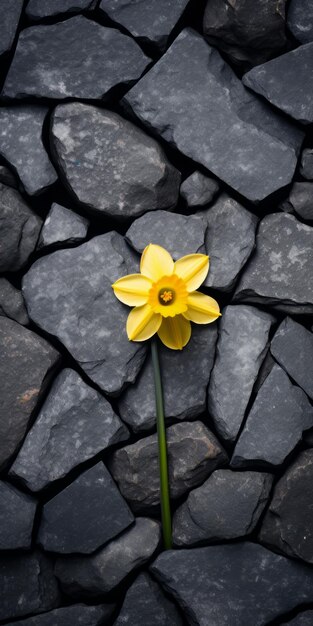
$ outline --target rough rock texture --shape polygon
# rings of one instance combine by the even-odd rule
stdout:
[[[114,29],[104,27],[82,16],[77,16],[52,25],[38,25],[27,28],[21,32],[16,51],[3,88],[2,95],[7,98],[23,98],[27,96],[52,98],[56,99],[73,98],[96,99],[104,98],[114,86],[128,84],[140,77],[150,60],[133,40]]]
[[[275,466],[281,464],[301,439],[303,431],[313,426],[313,409],[303,391],[298,387],[292,385],[289,378],[279,366],[275,365],[261,387],[249,414],[243,430],[236,445],[231,462],[232,467],[244,466],[252,462],[262,464],[267,463]]]
[[[313,620],[313,611],[308,610],[298,614],[294,619],[283,624],[287,624],[290,626],[312,626]]]
[[[59,353],[44,339],[10,319],[0,316],[0,369],[1,391],[0,422],[0,467],[6,464],[9,459],[14,455],[24,437],[34,408],[46,385],[51,368],[56,364],[59,358]]]
[[[302,133],[288,122],[279,117],[244,87],[216,50],[210,47],[198,33],[187,29],[180,34],[166,53],[140,81],[124,97],[124,103],[133,110],[137,117],[186,155],[210,170],[219,178],[250,200],[259,201],[291,182],[296,164],[296,157],[302,141]]]
[[[227,456],[214,435],[199,421],[176,424],[167,429],[167,436],[170,494],[172,499],[178,498],[192,488],[200,484],[213,471],[227,461]],[[153,434],[123,448],[118,449],[113,453],[109,466],[113,476],[117,482],[122,493],[129,503],[134,511],[144,511],[149,508],[159,506],[160,496],[157,435]]]
[[[89,224],[89,220],[83,217],[71,210],[56,203],[53,203],[42,228],[38,244],[38,248],[42,248],[50,245],[62,243],[74,243],[85,239],[87,234]]]
[[[313,401],[313,384],[311,371],[313,356],[313,333],[308,330],[290,318],[286,318],[279,327],[271,343],[271,352],[275,359],[287,372],[292,378],[307,394]]]
[[[161,147],[151,138],[131,123],[116,113],[81,103],[71,103],[58,106],[53,115],[52,135],[56,158],[64,181],[77,200],[91,210],[119,218],[134,217],[151,210],[174,207],[178,198],[180,174],[168,161]]]
[[[82,604],[78,604],[60,608],[40,615],[16,622],[11,622],[6,626],[81,626],[104,626],[111,622],[108,621],[114,609],[114,605],[105,605],[89,606]]]
[[[252,624],[256,626],[264,626],[273,619],[289,611],[301,603],[312,602],[313,594],[312,588],[313,574],[311,569],[273,553],[259,545],[247,542],[233,545],[224,545],[207,547],[190,550],[168,551],[161,554],[151,567],[153,573],[174,597],[185,611],[190,623],[199,626],[207,626],[210,615],[210,626],[215,626]]]
[[[212,372],[208,392],[208,409],[219,435],[227,441],[234,441],[237,436],[256,380],[267,349],[270,329],[274,319],[270,314],[249,306],[239,305],[225,307],[219,326],[219,335],[216,358]]]
[[[0,56],[4,53],[9,51],[13,44],[19,22],[24,2],[24,0],[6,0],[5,7],[2,7],[1,15],[0,28]]]
[[[10,187],[17,188],[17,182],[15,177],[11,170],[7,167],[3,165],[0,165],[0,182]]]
[[[71,249],[57,251],[36,261],[23,279],[23,291],[30,317],[43,329],[59,338],[92,380],[108,393],[119,393],[127,383],[134,382],[144,358],[146,347],[139,343],[129,342],[125,329],[128,309],[117,300],[111,287],[112,282],[130,271],[126,264],[128,258],[126,245],[122,237],[116,233],[112,232],[94,238],[86,243]]]
[[[202,486],[190,492],[186,501],[176,511],[173,521],[173,538],[175,545],[181,546],[188,545],[196,545],[204,540],[215,541],[238,538],[251,533],[254,529],[268,501],[273,477],[269,474],[252,471],[238,472],[233,472],[229,470],[216,470]]]
[[[35,423],[28,434],[18,455],[10,470],[10,475],[19,478],[31,491],[38,491],[55,480],[62,478],[72,469],[76,466],[92,457],[109,446],[124,440],[128,438],[128,430],[114,412],[108,401],[96,391],[87,385],[75,371],[68,369],[64,369],[55,380]]]
[[[313,41],[313,7],[310,0],[290,0],[287,17],[287,23],[288,27],[296,39],[302,43],[305,44]]]
[[[29,0],[26,7],[26,14],[32,21],[38,21],[43,18],[56,16],[65,13],[77,13],[83,10],[87,11],[92,10],[95,6],[98,0]]]
[[[57,559],[55,571],[56,575],[60,581],[62,587],[68,595],[75,597],[91,597],[108,592],[116,587],[129,573],[142,565],[151,558],[159,545],[160,537],[160,528],[157,522],[147,518],[137,518],[133,526],[94,555],[79,557],[61,557]]]
[[[180,194],[186,202],[189,208],[193,208],[201,207],[211,202],[219,191],[219,184],[216,180],[205,175],[199,171],[195,171],[187,178],[183,182],[180,188]]]
[[[0,550],[17,549],[26,549],[31,547],[32,533],[37,503],[32,497],[19,491],[13,486],[8,483],[0,481]]]
[[[23,325],[27,325],[29,321],[28,315],[25,306],[23,297],[21,291],[15,288],[9,281],[4,278],[0,278],[0,316],[5,316],[10,318]]]
[[[309,182],[295,182],[292,187],[288,200],[293,210],[297,214],[305,221],[313,221],[313,183]]]
[[[300,222],[293,216],[281,213],[274,213],[265,217],[261,222],[258,230],[256,251],[240,281],[235,296],[235,301],[265,304],[287,312],[297,314],[313,312],[313,276],[311,270],[313,259],[313,228]]]
[[[309,180],[313,180],[313,149],[307,148],[308,149],[304,149],[301,156],[301,160],[300,173],[305,179]]]

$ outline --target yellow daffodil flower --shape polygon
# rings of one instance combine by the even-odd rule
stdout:
[[[189,341],[191,334],[191,326],[190,321],[200,324],[207,324],[213,322],[221,315],[218,303],[211,297],[196,291],[206,278],[209,268],[209,256],[202,254],[192,254],[185,256],[174,262],[169,252],[159,245],[149,244],[142,253],[140,265],[140,274],[130,274],[119,279],[112,285],[116,297],[123,303],[129,306],[134,306],[128,317],[126,327],[128,338],[133,341],[145,341],[157,333],[162,341],[168,348],[181,350]]]

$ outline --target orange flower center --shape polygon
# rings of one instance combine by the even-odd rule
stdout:
[[[161,289],[159,292],[158,296],[160,304],[167,305],[173,302],[175,295],[174,297],[174,293],[172,290],[165,287],[166,288]]]

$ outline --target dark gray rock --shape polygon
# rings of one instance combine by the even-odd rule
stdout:
[[[0,467],[4,466],[15,453],[23,440],[33,411],[44,390],[52,368],[59,361],[59,353],[44,339],[12,320],[0,316],[0,378],[1,382],[0,419]]]
[[[253,389],[253,394],[257,394],[260,388],[267,377],[270,373],[276,363],[271,354],[269,348],[260,368],[258,376]]]
[[[243,84],[264,97],[272,104],[298,121],[304,124],[309,124],[313,122],[313,109],[311,99],[311,95],[313,87],[313,43],[309,43],[287,53],[262,65],[257,66],[248,72],[243,78]]]
[[[44,505],[38,536],[38,543],[46,550],[65,554],[78,553],[90,554],[124,530],[134,521],[134,517],[119,492],[107,469],[101,461],[99,463],[83,473],[67,487]]]
[[[301,559],[311,564],[313,563],[313,531],[312,518],[313,496],[313,450],[311,449],[300,453],[300,454],[279,481],[275,487],[274,495],[264,519],[259,536],[260,541],[274,547],[287,555]]]
[[[150,567],[153,573],[173,596],[183,609],[190,624],[197,626],[224,626],[229,623],[233,626],[241,626],[245,624],[256,626],[263,626],[302,603],[313,602],[313,573],[311,569],[274,553],[254,543],[243,542],[232,545],[223,545],[184,550],[163,552]]]
[[[0,272],[12,271],[16,271],[22,268],[27,262],[36,245],[40,230],[42,221],[27,205],[23,199],[17,191],[0,183]]]
[[[38,244],[38,248],[42,248],[50,245],[62,243],[74,243],[82,240],[86,238],[89,225],[89,220],[83,217],[71,210],[56,203],[53,203],[42,228]]]
[[[34,21],[39,21],[43,18],[56,16],[62,14],[78,13],[82,11],[88,11],[93,9],[97,3],[97,0],[29,0],[26,9],[26,14],[28,18]]]
[[[142,565],[150,559],[158,547],[160,540],[160,527],[156,521],[146,518],[137,518],[133,526],[94,555],[77,557],[61,557],[57,559],[55,572],[65,592],[72,597],[90,597],[109,592],[117,586],[128,574]]]
[[[293,210],[304,220],[309,221],[313,221],[313,182],[295,182],[292,187],[290,193],[288,200]]]
[[[137,117],[181,152],[201,164],[245,197],[253,201],[259,201],[291,182],[296,165],[297,155],[303,136],[302,132],[272,111],[267,105],[244,88],[229,66],[223,61],[217,50],[209,46],[199,34],[191,30],[183,30],[166,53],[124,97],[124,104],[131,109]]]
[[[211,376],[208,392],[208,409],[219,435],[227,441],[234,441],[238,435],[252,391],[256,379],[267,350],[270,329],[274,319],[271,315],[250,306],[225,306],[219,326],[219,336],[216,357]]]
[[[258,231],[256,251],[244,273],[241,278],[233,301],[264,304],[289,313],[300,314],[313,312],[313,276],[311,271],[313,260],[313,228],[300,222],[293,216],[282,213],[277,213],[266,216],[261,222]]]
[[[290,0],[287,17],[287,23],[288,27],[296,39],[302,43],[305,44],[313,41],[313,7],[310,0]]]
[[[137,626],[141,624],[145,626],[182,626],[183,622],[175,606],[162,592],[158,584],[146,573],[141,573],[126,593],[125,599],[121,610],[117,619],[114,623],[114,626],[122,626],[126,624],[129,626]]]
[[[21,181],[26,192],[30,195],[37,194],[57,181],[57,174],[49,158],[42,141],[42,134],[43,124],[48,112],[48,108],[29,104],[10,107],[4,107],[0,108],[0,153],[17,173]]]
[[[305,179],[309,180],[313,180],[313,149],[309,148],[302,150],[301,159],[300,173]]]
[[[301,439],[303,431],[313,426],[313,409],[303,391],[298,387],[292,385],[289,378],[279,366],[275,365],[261,387],[249,414],[243,430],[236,445],[231,462],[232,467],[243,467],[251,462],[262,464],[267,463],[275,466],[281,464]]]
[[[313,622],[313,610],[309,610],[300,613],[293,619],[292,620],[285,623],[284,621],[284,624],[288,624],[290,626],[312,626]]]
[[[50,610],[59,605],[59,595],[57,581],[53,573],[53,566],[51,561],[43,554],[39,552],[23,555],[17,554],[8,555],[3,552],[0,557],[0,620],[6,620],[27,615],[31,613],[35,614]]]
[[[64,607],[24,620],[16,622],[11,622],[6,626],[91,626],[104,626],[110,623],[108,620],[110,617],[114,609],[114,605],[105,605],[89,606],[82,604],[78,604]]]
[[[31,547],[33,525],[37,504],[35,499],[28,495],[23,493],[8,483],[0,481],[0,550],[17,549],[26,549]]]
[[[227,460],[227,455],[215,437],[201,421],[174,424],[166,430],[167,437],[170,493],[172,499],[176,499],[194,487],[198,485],[218,467],[224,465]],[[159,505],[160,495],[157,435],[153,434],[114,452],[109,463],[110,470],[122,493],[129,503],[134,511],[144,511]]]
[[[29,320],[24,301],[21,291],[15,288],[9,281],[4,278],[0,278],[0,316],[5,316],[10,318],[18,322],[19,324],[26,325],[29,323]]]
[[[146,347],[142,344],[128,341],[125,326],[129,309],[119,302],[115,296],[111,287],[112,282],[131,271],[128,267],[128,255],[126,243],[119,234],[112,232],[94,238],[80,246],[74,248],[57,251],[38,260],[31,268],[23,279],[23,291],[26,301],[29,315],[41,328],[60,339],[89,377],[108,393],[119,393],[126,384],[134,382],[145,356]]]
[[[35,423],[28,434],[19,453],[10,470],[10,475],[22,480],[31,491],[38,491],[52,482],[65,476],[76,466],[92,457],[109,446],[124,440],[128,438],[128,431],[116,414],[107,400],[96,391],[87,385],[75,371],[65,368],[56,379]]]
[[[72,103],[58,106],[53,115],[52,135],[56,158],[66,184],[74,195],[85,207],[103,214],[121,218],[138,216],[147,211],[165,208],[169,209],[174,207],[178,198],[180,174],[168,161],[161,147],[151,138],[131,123],[116,113],[81,103]]]
[[[285,31],[285,8],[286,0],[280,0],[276,2],[272,0],[240,0],[231,3],[227,0],[208,0],[204,15],[203,29],[205,35],[210,42],[229,56],[232,61],[239,63],[244,62],[250,66],[262,63],[273,56],[277,56],[283,49],[287,42]]]
[[[313,334],[308,330],[290,318],[286,318],[279,327],[271,343],[271,353],[278,362],[296,382],[309,396],[313,401],[313,382],[311,372],[313,357]]]
[[[110,90],[117,85],[131,83],[140,77],[150,60],[133,40],[116,30],[102,26],[82,16],[77,16],[52,25],[37,25],[24,29],[19,36],[17,48],[2,91],[2,96],[6,98],[23,98],[27,96],[61,99],[68,98],[100,99],[108,96]]]
[[[0,55],[10,50],[13,44],[15,37],[21,14],[24,2],[24,0],[6,0],[5,7],[3,7],[1,12],[0,31]]]
[[[173,540],[175,545],[181,546],[196,545],[204,541],[221,541],[237,538],[247,535],[253,531],[267,503],[271,488],[273,477],[269,474],[252,471],[234,472],[227,470],[216,470],[202,486],[190,492],[186,501],[176,510],[173,521]]]
[[[211,202],[219,191],[219,183],[214,179],[201,173],[200,171],[196,171],[183,181],[183,182],[180,188],[180,194],[186,202],[189,208],[194,208],[201,207]]]
[[[17,188],[17,182],[15,177],[12,171],[7,167],[3,165],[0,165],[0,182],[10,187]]]

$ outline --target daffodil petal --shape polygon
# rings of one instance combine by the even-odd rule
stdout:
[[[168,276],[173,273],[174,263],[172,258],[168,251],[167,251],[161,246],[154,244],[149,244],[144,250],[141,257],[140,268],[141,273],[155,282],[162,278],[164,276]]]
[[[189,321],[185,319],[182,315],[178,315],[174,317],[163,318],[162,323],[158,331],[158,335],[164,345],[171,349],[177,350],[181,350],[188,342],[190,338],[191,334],[191,325]]]
[[[150,338],[158,331],[162,321],[162,316],[153,312],[152,308],[147,304],[139,307],[136,307],[129,313],[126,325],[127,334],[129,339],[133,341],[144,341]]]
[[[211,297],[196,291],[188,295],[187,300],[188,310],[182,314],[187,319],[198,324],[207,324],[213,322],[221,315],[218,303]]]
[[[112,286],[113,289],[116,296],[120,301],[129,306],[139,306],[147,303],[148,295],[152,285],[152,281],[148,278],[139,274],[130,274],[117,280]]]
[[[209,269],[209,256],[202,254],[192,254],[190,255],[186,255],[175,262],[173,272],[185,282],[188,292],[191,292],[195,290],[202,284],[206,277]]]

